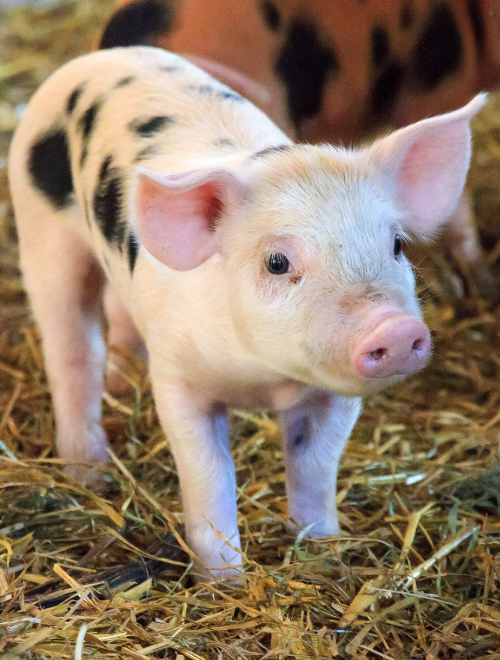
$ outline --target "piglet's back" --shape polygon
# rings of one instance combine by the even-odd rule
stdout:
[[[126,188],[137,166],[147,164],[151,169],[165,172],[174,172],[198,166],[205,160],[226,156],[236,151],[258,150],[283,135],[266,116],[249,102],[184,59],[160,49],[145,47],[134,47],[102,51],[73,60],[54,73],[42,86],[32,99],[16,133],[11,150],[10,171],[17,173],[12,182],[13,189],[22,178],[21,171],[26,168],[34,186],[47,197],[53,206],[61,209],[74,202],[76,196],[83,205],[88,197],[86,190],[97,182],[102,169],[120,169],[122,187]]]

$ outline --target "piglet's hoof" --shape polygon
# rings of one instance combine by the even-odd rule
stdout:
[[[304,521],[298,523],[295,516],[291,516],[288,525],[289,530],[293,533],[308,539],[317,539],[341,536],[341,531],[337,521],[321,520],[308,524]]]
[[[64,470],[65,475],[74,481],[99,494],[105,494],[109,489],[109,485],[106,481],[102,465],[96,465],[93,467],[89,464],[70,464],[65,467]]]
[[[64,471],[67,476],[82,485],[96,492],[103,493],[109,489],[105,479],[104,467],[109,461],[109,457],[106,449],[108,445],[106,436],[101,426],[94,422],[84,436],[72,444],[82,449],[77,456],[73,452],[71,456],[64,455],[64,451],[60,451],[62,458],[67,461]],[[65,444],[59,435],[57,445],[62,448]]]
[[[235,587],[241,587],[244,582],[244,571],[242,566],[229,566],[221,568],[216,568],[209,570],[200,565],[195,565],[191,573],[192,576],[196,582],[205,583],[212,583],[219,589],[226,590]]]

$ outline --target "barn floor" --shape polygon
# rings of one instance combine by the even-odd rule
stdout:
[[[114,459],[105,473],[109,491],[105,499],[67,479],[53,451],[53,420],[39,340],[20,282],[14,225],[7,184],[6,157],[10,138],[23,105],[48,74],[68,59],[92,48],[113,3],[108,0],[69,1],[0,13],[0,657],[6,660],[17,658],[206,658],[235,659],[270,658],[399,658],[463,660],[500,658],[500,309],[476,296],[473,282],[458,276],[443,247],[412,246],[412,261],[418,268],[426,318],[434,334],[435,350],[430,366],[398,387],[368,399],[343,459],[339,476],[338,498],[343,538],[312,542],[290,537],[285,530],[286,506],[280,437],[273,419],[233,413],[234,452],[238,477],[240,517],[246,575],[244,586],[226,590],[215,584],[193,585],[186,571],[190,560],[179,545],[182,517],[177,478],[168,443],[158,425],[148,385],[132,375],[136,394],[121,400],[104,395],[104,426],[113,443]],[[474,122],[475,152],[470,184],[489,264],[500,281],[500,99],[497,95]]]

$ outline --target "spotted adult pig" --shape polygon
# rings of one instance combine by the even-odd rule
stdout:
[[[101,401],[106,350],[99,316],[106,281],[109,285],[108,321],[111,335],[124,351],[139,344],[136,327],[146,345],[157,411],[175,457],[181,484],[188,541],[206,570],[218,576],[233,574],[239,561],[234,468],[228,444],[227,408],[275,409],[283,422],[290,524],[315,536],[339,533],[335,502],[336,476],[340,455],[360,412],[361,397],[393,383],[426,365],[431,349],[429,332],[420,315],[412,269],[402,252],[402,240],[407,230],[427,235],[457,206],[471,158],[469,120],[485,101],[480,96],[460,110],[406,127],[360,151],[294,143],[252,104],[187,61],[160,49],[139,47],[96,52],[70,62],[53,75],[33,97],[16,131],[9,159],[9,177],[18,226],[23,277],[41,333],[57,425],[57,448],[61,457],[74,464],[107,461],[107,441],[101,425]],[[83,471],[74,465],[73,474],[83,479]]]
[[[268,114],[289,136],[310,142],[355,143],[381,132],[387,127],[397,128],[433,115],[458,108],[479,91],[500,87],[500,2],[496,0],[325,0],[121,0],[103,31],[100,48],[141,44],[155,45],[184,54],[210,73],[249,98]],[[464,195],[456,211],[448,221],[444,237],[459,267],[486,297],[498,298],[498,286],[488,269],[477,237],[468,196]]]

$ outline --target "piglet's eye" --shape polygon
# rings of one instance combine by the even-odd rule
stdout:
[[[280,253],[271,253],[265,257],[265,263],[268,270],[271,274],[280,275],[287,273],[290,267],[290,263],[288,259],[284,254]]]
[[[395,235],[394,244],[394,256],[397,257],[402,253],[402,242],[401,237],[397,234]]]

